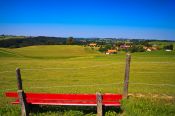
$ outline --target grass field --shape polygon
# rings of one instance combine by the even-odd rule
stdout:
[[[16,83],[15,70],[18,66],[21,68],[24,90],[28,92],[37,92],[60,93],[94,93],[98,91],[105,93],[122,93],[125,62],[125,53],[121,52],[115,55],[108,55],[102,54],[88,47],[74,46],[63,46],[52,45],[48,46],[35,46],[13,49],[0,48],[0,102],[0,115],[19,115],[20,111],[19,106],[10,104],[10,99],[5,98],[3,93],[6,91],[16,91]],[[122,101],[122,109],[116,112],[109,109],[105,114],[109,116],[114,115],[130,115],[137,116],[143,115],[147,116],[152,115],[165,115],[163,116],[171,115],[175,115],[175,52],[155,51],[156,52],[133,53],[132,56],[130,78],[129,91],[130,99]],[[91,110],[86,111],[88,108],[56,107],[42,107],[39,112],[32,113],[31,115],[63,115],[67,116],[72,115],[95,115],[95,108],[89,108]]]

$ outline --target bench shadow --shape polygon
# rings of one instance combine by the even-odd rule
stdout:
[[[84,114],[96,114],[97,112],[96,107],[94,106],[56,106],[40,105],[30,105],[30,112],[33,113],[41,113],[54,112],[52,113],[63,112],[61,113],[67,112],[71,110],[72,111],[79,111],[83,113]],[[121,108],[119,107],[103,107],[103,116],[106,112],[111,111],[113,111],[117,113],[121,113],[123,112]]]
[[[122,111],[121,107],[109,106],[111,107],[103,107],[103,115],[107,112],[112,111],[116,112],[117,114],[121,113],[119,114],[123,113],[123,109]]]

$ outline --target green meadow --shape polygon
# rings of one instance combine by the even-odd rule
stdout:
[[[122,52],[112,55],[105,55],[92,48],[73,45],[48,45],[46,46],[34,46],[12,49],[4,48],[0,48],[0,115],[8,116],[14,115],[18,116],[20,113],[20,109],[19,105],[11,105],[10,103],[11,99],[9,99],[4,96],[4,92],[9,91],[16,91],[17,89],[15,70],[18,66],[21,70],[23,82],[23,87],[26,92],[36,92],[59,93],[94,93],[98,92],[105,93],[117,93],[122,94],[124,77],[125,61],[126,53]],[[122,107],[116,111],[114,107],[105,112],[106,116],[113,116],[117,115],[128,116],[151,116],[149,115],[156,116],[158,115],[167,116],[175,115],[175,51],[168,52],[164,51],[155,51],[151,52],[133,53],[132,54],[129,85],[129,100],[122,100]],[[96,115],[95,108],[78,108],[54,106],[54,107],[43,106],[39,111],[32,112],[31,115],[35,115],[72,116]]]

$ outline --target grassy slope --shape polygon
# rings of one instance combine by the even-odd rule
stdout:
[[[96,91],[100,91],[103,93],[122,93],[122,84],[116,85],[115,83],[123,83],[125,60],[125,53],[120,53],[116,55],[107,55],[101,54],[89,48],[85,48],[80,46],[30,46],[32,47],[27,47],[15,49],[8,49],[0,48],[0,90],[1,92],[0,99],[2,102],[0,104],[0,114],[9,115],[15,114],[16,116],[19,112],[19,106],[15,106],[9,105],[9,100],[5,98],[2,93],[7,90],[11,89],[11,91],[16,90],[15,68],[19,66],[22,70],[22,76],[25,90],[29,92],[39,92],[62,93],[95,93]],[[162,115],[174,115],[175,113],[171,108],[175,108],[174,104],[175,91],[174,86],[144,85],[138,83],[164,84],[168,84],[175,85],[175,74],[174,70],[175,64],[175,52],[158,51],[156,52],[136,53],[132,54],[131,73],[130,78],[129,93],[134,97],[128,100],[123,101],[123,107],[125,110],[124,115]],[[76,110],[72,111],[69,110],[65,112],[59,112],[60,116],[61,114],[69,115],[69,113],[77,115],[84,113]],[[108,115],[114,115],[114,112],[107,112]],[[48,115],[49,111],[45,113],[41,113],[41,115]],[[52,111],[51,115],[56,115],[58,114]],[[93,84],[97,84],[94,86],[89,86]],[[159,104],[165,103],[163,106]],[[13,110],[18,108],[18,111]],[[166,110],[161,110],[165,108],[166,106]]]
[[[0,40],[13,39],[20,39],[18,38],[22,39],[26,37],[24,36],[4,36],[0,35]]]

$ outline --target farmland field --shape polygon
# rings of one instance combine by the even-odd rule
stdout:
[[[106,55],[88,47],[76,46],[53,45],[47,46],[33,46],[14,49],[0,48],[0,115],[19,115],[20,111],[19,106],[10,104],[10,99],[5,98],[3,93],[6,91],[17,91],[15,72],[16,67],[22,68],[21,69],[24,90],[28,92],[36,92],[59,93],[94,93],[98,91],[105,93],[122,93],[123,85],[125,62],[125,57],[126,53],[120,52],[114,55]],[[116,112],[109,110],[106,115],[143,115],[149,116],[150,115],[175,115],[175,51],[168,52],[162,51],[152,51],[154,52],[133,53],[132,56],[130,76],[129,93],[130,96],[128,100],[122,100],[122,111]],[[64,111],[57,110],[57,109],[39,113],[33,113],[30,115],[86,115],[95,115],[94,112],[87,113],[80,109],[71,110],[62,108]]]

